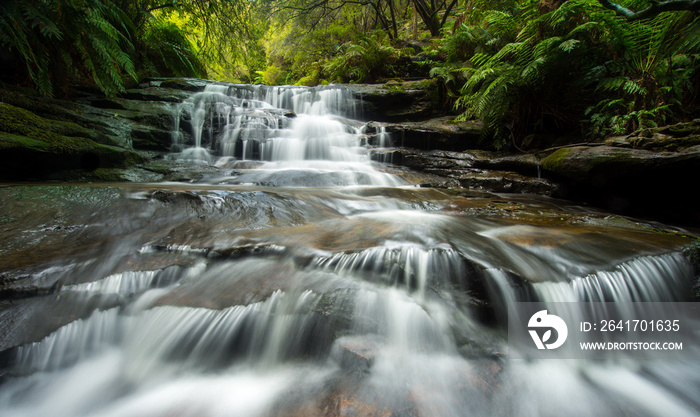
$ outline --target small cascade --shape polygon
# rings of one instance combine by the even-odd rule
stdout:
[[[226,179],[227,183],[272,185],[276,186],[299,185],[314,185],[318,181],[295,177],[294,184],[280,183],[278,177],[285,177],[288,172],[305,172],[314,177],[320,173],[329,177],[327,182],[317,184],[330,186],[363,185],[395,186],[404,184],[400,180],[377,171],[371,166],[367,145],[363,144],[362,123],[355,121],[361,114],[361,104],[348,89],[336,86],[305,87],[277,86],[206,85],[205,91],[195,94],[178,107],[173,136],[173,149],[181,151],[174,158],[211,163],[219,156],[231,165],[231,160],[255,160],[264,162],[257,173],[242,172],[235,178]],[[189,121],[193,146],[184,148],[179,130],[184,124],[183,120]],[[391,141],[383,125],[379,129],[378,140],[382,147]]]
[[[180,268],[176,267],[171,267],[165,270],[143,271],[128,271],[112,275],[97,281],[80,284],[71,285],[63,287],[63,291],[110,294],[131,295],[142,292],[150,288],[167,286],[172,284],[181,278]]]
[[[371,139],[374,146],[374,148],[370,151],[371,159],[383,163],[393,163],[395,153],[392,149],[393,143],[391,135],[383,124],[373,124],[373,127],[376,131]]]
[[[387,148],[392,146],[392,142],[390,134],[386,131],[386,126],[382,125],[381,125],[377,127],[378,131],[377,133],[378,143],[378,147],[383,148]]]
[[[122,336],[121,318],[119,314],[119,309],[115,308],[104,311],[97,311],[87,318],[74,321],[56,331],[41,341],[18,347],[15,366],[23,372],[50,371],[71,365],[115,344]]]
[[[678,253],[656,256],[647,256],[635,259],[616,266],[613,270],[600,271],[584,277],[579,277],[567,282],[544,282],[532,285],[536,295],[540,300],[547,301],[569,302],[574,301],[597,302],[665,302],[684,301],[692,285],[694,275],[692,266],[682,254]]]
[[[430,248],[414,245],[402,245],[388,241],[387,245],[353,253],[337,253],[327,257],[318,257],[312,262],[312,266],[342,274],[353,274],[371,282],[377,282],[392,286],[405,288],[411,292],[417,292],[423,298],[430,287],[438,287],[443,288],[449,285],[453,285],[464,288],[464,282],[465,270],[460,255],[446,245]],[[458,282],[449,282],[454,279]]]
[[[330,342],[313,310],[318,297],[307,291],[296,298],[277,291],[266,301],[245,306],[237,306],[221,310],[166,306],[151,309],[133,320],[133,325],[124,342],[126,352],[132,360],[127,370],[133,378],[142,378],[168,367],[169,362],[188,369],[214,370],[224,369],[238,361],[257,363],[264,368],[292,358],[321,355]]]
[[[693,267],[680,252],[662,255],[640,257],[618,265],[610,270],[600,271],[586,276],[557,281],[550,281],[516,284],[510,275],[499,269],[489,269],[485,270],[493,294],[503,299],[503,305],[511,305],[516,302],[663,302],[684,301],[692,286],[694,275]]]
[[[451,336],[449,321],[441,308],[435,304],[422,305],[402,291],[395,289],[378,290],[367,287],[356,292],[353,299],[354,309],[350,335],[336,341],[336,346],[352,345],[354,340],[363,339],[371,346],[372,354],[413,355],[419,353],[455,353],[454,342]]]
[[[643,256],[617,265],[611,269],[597,272],[584,276],[558,281],[524,282],[513,275],[500,269],[488,269],[484,271],[485,279],[496,308],[496,314],[503,323],[507,322],[507,316],[517,317],[522,313],[515,305],[519,302],[536,302],[544,305],[560,303],[582,303],[572,307],[571,316],[583,319],[580,315],[585,310],[592,314],[600,314],[584,307],[589,303],[617,303],[616,314],[620,314],[623,319],[633,320],[637,311],[633,303],[644,303],[645,309],[655,309],[657,317],[665,317],[663,305],[648,303],[669,303],[686,301],[694,280],[694,270],[687,258],[679,252],[655,256]]]

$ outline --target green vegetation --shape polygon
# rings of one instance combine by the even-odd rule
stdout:
[[[71,170],[94,171],[105,168],[130,166],[143,161],[143,157],[132,151],[95,142],[91,137],[99,137],[96,133],[72,123],[45,119],[27,110],[0,102],[0,175],[6,178],[35,178],[59,170]]]
[[[694,3],[681,0],[657,3],[640,0],[627,0],[618,4],[603,0],[506,0],[491,2],[480,0],[380,0],[346,1],[274,0],[259,2],[220,0],[199,1],[47,0],[9,0],[0,7],[0,77],[7,82],[34,87],[44,96],[69,96],[71,84],[95,85],[107,95],[117,94],[147,76],[207,77],[233,82],[311,85],[341,82],[385,82],[392,79],[438,78],[443,108],[451,109],[463,120],[476,118],[484,121],[483,142],[486,147],[517,149],[527,145],[526,137],[537,134],[540,147],[553,144],[565,136],[591,139],[695,119],[700,91],[700,16]]]
[[[496,147],[515,146],[529,133],[559,135],[576,129],[591,140],[610,134],[623,134],[639,129],[693,117],[689,110],[697,105],[699,59],[700,21],[698,15],[691,12],[664,13],[651,19],[630,22],[603,8],[596,0],[570,0],[546,9],[541,2],[519,2],[519,7],[511,11],[493,10],[484,11],[477,24],[463,24],[455,33],[444,40],[442,47],[447,57],[447,64],[434,71],[453,90],[456,108],[462,111],[461,118],[477,117],[485,122],[484,139],[493,140]]]

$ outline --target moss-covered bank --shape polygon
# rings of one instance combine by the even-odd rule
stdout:
[[[99,143],[95,139],[106,137],[95,131],[70,122],[51,120],[39,116],[28,110],[2,103],[0,107],[0,177],[7,179],[21,179],[44,178],[57,171],[68,170],[80,170],[91,172],[103,168],[127,167],[143,161],[142,157],[134,151],[115,146]]]

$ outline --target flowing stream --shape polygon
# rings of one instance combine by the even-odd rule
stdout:
[[[5,206],[2,221],[7,235],[2,268],[16,298],[0,304],[0,317],[6,333],[1,345],[0,416],[58,417],[401,416],[697,416],[700,412],[700,363],[696,360],[645,361],[626,357],[603,360],[510,360],[504,320],[516,301],[591,302],[687,301],[696,277],[691,261],[680,251],[689,243],[682,237],[664,235],[632,222],[548,198],[416,187],[409,174],[369,160],[372,148],[391,146],[386,130],[362,123],[362,100],[340,87],[268,87],[215,84],[192,96],[175,108],[172,162],[207,171],[200,182],[4,187],[2,197],[16,208]]]

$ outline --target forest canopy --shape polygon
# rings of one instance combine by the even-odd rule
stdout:
[[[329,83],[379,82],[397,78],[437,78],[444,105],[462,119],[476,118],[485,122],[484,138],[498,147],[519,147],[534,135],[560,135],[573,132],[592,138],[693,118],[698,106],[700,55],[700,0],[652,1],[633,0],[617,2],[587,0],[490,1],[476,0],[157,0],[6,0],[0,3],[0,76],[4,82],[32,87],[45,96],[68,96],[73,84],[94,85],[107,95],[115,95],[143,79],[154,76],[199,77],[232,82],[313,85]]]

